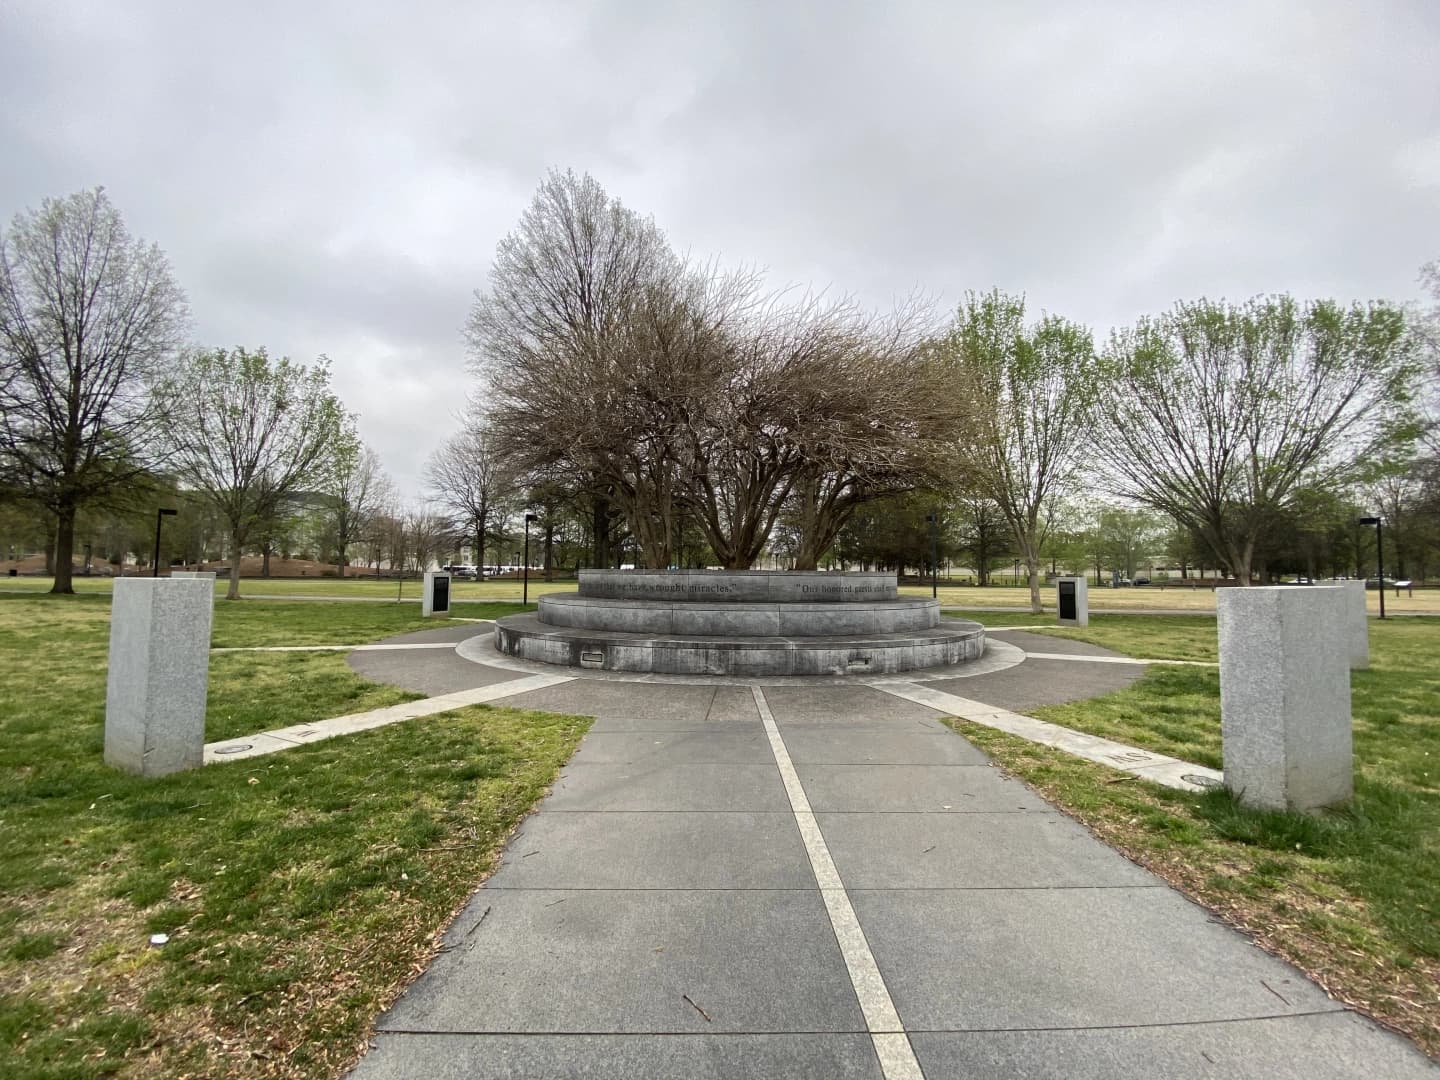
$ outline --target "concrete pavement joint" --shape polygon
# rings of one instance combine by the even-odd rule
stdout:
[[[752,684],[751,691],[780,774],[838,944],[858,1000],[885,1080],[923,1080],[923,1075],[891,997],[832,858],[762,689]]]
[[[262,756],[281,750],[338,736],[372,729],[407,720],[488,702],[572,681],[573,677],[566,675],[538,675],[529,677],[320,721],[315,723],[291,726],[206,744],[203,755],[204,764],[241,760]]]
[[[1124,664],[1197,666],[1218,668],[1218,662],[1212,662],[1166,659],[1139,658],[1062,653],[1051,653],[1027,651],[1027,658],[1109,664]]]
[[[894,682],[876,685],[876,689],[962,719],[1008,733],[1038,744],[1050,746],[1068,753],[1171,788],[1196,792],[1205,790],[1210,784],[1193,782],[1186,777],[1200,777],[1218,784],[1223,782],[1223,774],[1210,768],[1077,731],[1021,714],[919,685]]]
[[[276,646],[262,647],[212,647],[211,653],[341,651],[349,652],[364,651],[403,651],[437,649],[454,649],[454,642],[430,643],[343,645]]]

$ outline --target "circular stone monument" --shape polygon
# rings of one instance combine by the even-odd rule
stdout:
[[[886,674],[963,663],[981,657],[985,630],[977,623],[940,618],[937,600],[899,597],[894,574],[761,571],[654,571],[580,570],[578,592],[541,596],[537,612],[505,617],[495,622],[495,647],[501,653],[530,661],[619,672],[745,676]]]

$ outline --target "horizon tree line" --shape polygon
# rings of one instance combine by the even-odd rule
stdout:
[[[1259,297],[1239,305],[1199,299],[1114,332],[1099,349],[1087,327],[1048,313],[1029,319],[1024,296],[971,292],[949,318],[912,299],[881,313],[849,297],[770,287],[760,273],[678,255],[653,221],[627,208],[587,175],[552,170],[497,255],[464,327],[477,387],[458,431],[431,455],[424,475],[438,506],[434,546],[469,549],[480,566],[518,514],[533,513],[547,572],[561,556],[607,566],[628,558],[648,568],[697,563],[747,569],[767,550],[799,569],[816,569],[835,553],[858,553],[919,498],[966,526],[981,573],[1000,542],[1024,565],[1035,610],[1046,560],[1055,565],[1056,505],[1083,497],[1151,511],[1185,537],[1192,559],[1227,569],[1241,584],[1266,575],[1278,551],[1336,547],[1319,525],[1361,491],[1394,522],[1396,556],[1423,563],[1440,511],[1435,382],[1440,336],[1440,274],[1433,263],[1422,273],[1437,310]],[[58,592],[69,592],[77,520],[118,513],[169,484],[202,500],[223,520],[237,596],[239,553],[270,549],[282,508],[301,491],[321,497],[338,574],[392,498],[378,460],[330,389],[328,360],[306,366],[256,350],[188,346],[188,306],[159,248],[132,238],[101,188],[18,214],[0,241],[0,507],[43,516]]]

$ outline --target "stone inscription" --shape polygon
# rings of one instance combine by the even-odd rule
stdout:
[[[626,594],[671,594],[676,593],[699,594],[729,594],[737,591],[734,586],[726,584],[700,585],[679,583],[673,584],[652,584],[632,581],[624,583],[623,589]]]
[[[802,594],[832,595],[843,594],[861,594],[888,591],[885,586],[873,584],[862,584],[856,585],[846,584],[802,585]]]

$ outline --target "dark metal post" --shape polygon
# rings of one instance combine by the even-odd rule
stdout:
[[[925,516],[930,529],[932,576],[932,598],[938,598],[938,515],[933,513]]]
[[[524,516],[524,549],[522,571],[522,603],[528,603],[528,567],[529,535],[528,530],[531,523],[537,519],[537,514],[527,512]]]
[[[1385,607],[1382,532],[1382,519],[1378,516],[1358,518],[1357,525],[1374,525],[1376,529],[1377,545],[1377,569],[1380,617],[1382,620],[1386,618]]]
[[[1378,591],[1379,597],[1379,616],[1382,620],[1386,618],[1384,584],[1383,563],[1382,520],[1377,516],[1376,520],[1377,552]]]
[[[158,577],[158,561],[160,554],[161,529],[164,516],[173,516],[177,514],[177,510],[172,508],[158,508],[157,513],[157,518],[154,551],[152,561],[152,577]]]

